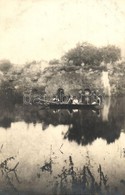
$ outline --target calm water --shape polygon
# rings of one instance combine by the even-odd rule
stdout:
[[[31,195],[40,194],[56,195],[69,194],[98,195],[107,194],[118,195],[125,194],[125,98],[115,98],[113,99],[105,99],[105,103],[104,107],[101,111],[87,110],[76,110],[72,111],[64,110],[44,110],[37,107],[15,104],[15,101],[11,102],[7,99],[1,100],[0,105],[0,186],[0,194],[27,194]]]

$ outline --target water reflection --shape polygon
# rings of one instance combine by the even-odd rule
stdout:
[[[104,106],[102,112],[102,120],[104,121],[108,121],[109,113],[111,101],[111,100],[110,96],[109,98],[105,98]]]
[[[125,104],[125,98],[123,98],[115,99],[111,100],[107,98],[104,103],[104,108],[101,110],[63,110],[41,109],[40,107],[28,106],[24,106],[17,104],[12,104],[9,102],[5,104],[1,103],[0,106],[1,107],[0,112],[1,112],[0,119],[0,126],[6,128],[10,128],[12,122],[24,121],[28,124],[33,123],[34,127],[39,122],[42,126],[42,130],[46,130],[50,124],[54,126],[62,125],[66,125],[68,126],[67,131],[64,135],[64,139],[68,139],[70,141],[74,141],[78,144],[86,145],[91,143],[98,138],[102,138],[106,140],[108,142],[106,143],[111,143],[118,139],[120,135],[122,129],[124,129],[125,125],[125,109],[123,105]]]
[[[66,139],[62,139],[67,130],[67,125],[60,125],[56,127],[49,125],[46,131],[41,131],[41,124],[36,124],[36,126],[29,124],[29,129],[24,122],[17,122],[12,124],[11,131],[7,131],[3,128],[0,128],[0,138],[1,136],[0,144],[1,148],[0,159],[1,160],[0,167],[0,189],[5,189],[5,187],[13,192],[12,194],[29,194],[74,194],[89,194],[96,193],[100,195],[103,194],[113,194],[125,190],[124,182],[125,180],[125,171],[124,173],[125,165],[124,151],[125,143],[124,145],[125,134],[121,133],[119,140],[107,146],[106,141],[97,138],[91,145],[83,146],[79,145],[74,142],[70,142]]]
[[[125,107],[123,106],[125,103],[125,98],[116,98],[112,99],[106,99],[105,104],[103,109],[99,111],[91,110],[59,110],[41,109],[40,107],[26,106],[12,102],[6,101],[0,102],[0,149],[0,188],[2,193],[11,194],[53,194],[51,195],[60,194],[97,194],[124,194],[125,190],[125,142]]]

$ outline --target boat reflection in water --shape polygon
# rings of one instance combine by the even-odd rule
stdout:
[[[118,118],[113,118],[113,116],[111,120],[108,118],[110,117],[109,113],[110,109],[110,104],[109,106],[110,101],[108,100],[106,100],[106,104],[104,104],[104,108],[100,110],[83,110],[85,109],[77,110],[70,110],[72,111],[66,110],[57,110],[57,113],[55,113],[55,117],[57,115],[59,116],[59,119],[56,120],[61,124],[67,124],[66,120],[67,122],[67,119],[69,124],[68,126],[68,130],[64,136],[64,139],[68,139],[70,141],[74,141],[78,143],[79,144],[85,145],[90,144],[95,140],[98,138],[102,138],[106,140],[108,142],[106,143],[111,143],[115,141],[115,140],[119,138],[121,129],[122,127],[120,122],[116,120]],[[124,121],[124,116],[123,119]]]
[[[28,105],[23,106],[18,104],[6,104],[0,103],[0,152],[0,171],[0,185],[1,193],[5,194],[35,194],[50,194],[54,195],[57,194],[77,194],[75,195],[84,194],[109,194],[124,194],[125,190],[125,154],[124,150],[125,146],[125,106],[125,98],[118,98],[110,101],[106,99],[102,110],[82,109],[69,110],[67,109],[41,109],[41,107]]]
[[[102,112],[102,120],[104,121],[108,121],[109,111],[111,102],[111,98],[109,97],[110,98],[105,98],[105,101],[104,106]]]

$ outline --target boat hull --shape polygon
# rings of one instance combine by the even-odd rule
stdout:
[[[103,107],[103,105],[93,104],[95,105],[90,104],[92,105],[78,104],[59,104],[51,103],[47,105],[46,106],[53,109],[102,109]]]

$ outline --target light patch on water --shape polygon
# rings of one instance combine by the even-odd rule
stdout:
[[[88,166],[91,165],[91,170],[97,179],[97,172],[99,164],[103,167],[104,173],[108,175],[108,181],[111,186],[114,182],[118,183],[122,178],[125,178],[124,169],[124,157],[120,155],[122,150],[125,146],[124,142],[125,134],[121,133],[120,139],[111,144],[107,145],[106,141],[102,139],[97,139],[90,145],[84,146],[84,147],[74,142],[70,142],[67,140],[63,139],[63,135],[67,132],[69,126],[65,125],[60,125],[56,127],[49,125],[47,131],[42,131],[42,127],[40,123],[35,126],[31,123],[27,128],[27,124],[23,122],[19,122],[17,123],[12,123],[11,127],[7,130],[0,128],[0,135],[1,139],[0,142],[0,146],[3,145],[2,149],[0,154],[1,162],[10,156],[14,156],[16,160],[12,162],[15,163],[19,162],[17,173],[21,182],[19,185],[16,181],[14,184],[17,189],[25,190],[28,189],[32,190],[39,191],[47,189],[51,191],[47,185],[45,184],[49,183],[54,182],[54,176],[58,176],[64,166],[68,166],[68,162],[69,156],[72,156],[73,161],[75,168],[81,170],[84,165]],[[45,162],[47,162],[51,159],[52,163],[52,175],[48,172],[42,172],[40,168],[43,166]],[[4,186],[2,176],[0,180],[0,186]],[[40,178],[36,177],[40,174]],[[112,170],[110,169],[112,165]],[[50,184],[50,188],[52,187]]]
[[[105,98],[104,106],[102,110],[102,120],[104,121],[108,121],[109,111],[111,102],[110,97],[109,98]]]
[[[109,71],[103,71],[102,74],[102,81],[104,88],[104,92],[106,96],[111,96],[111,89],[109,81],[108,72]]]

